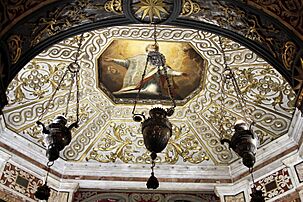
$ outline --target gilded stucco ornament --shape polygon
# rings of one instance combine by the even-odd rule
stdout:
[[[87,162],[92,160],[104,163],[115,162],[121,161],[125,163],[150,163],[150,159],[149,152],[143,149],[144,145],[142,135],[138,130],[138,128],[133,126],[129,123],[125,124],[116,124],[112,122],[104,134],[100,138],[97,143],[86,157]],[[180,161],[187,162],[194,164],[198,164],[209,160],[210,158],[204,149],[202,144],[198,140],[197,134],[194,134],[192,130],[184,124],[177,126],[173,126],[173,132],[175,135],[168,143],[167,148],[160,154],[158,154],[157,161],[162,163],[175,164]],[[128,138],[127,134],[133,134]]]
[[[153,28],[140,26],[118,26],[92,31],[85,34],[87,36],[83,50],[87,50],[81,61],[83,65],[81,72],[84,76],[81,82],[81,103],[80,120],[84,123],[76,132],[70,144],[63,150],[63,155],[66,160],[81,162],[88,158],[88,162],[98,161],[108,163],[113,162],[150,163],[149,153],[144,150],[143,138],[139,133],[139,125],[132,125],[130,103],[123,99],[116,105],[98,86],[99,82],[97,74],[97,60],[110,43],[112,38],[139,39],[148,43],[153,35]],[[192,164],[228,164],[237,158],[226,147],[221,145],[218,135],[218,128],[220,117],[220,110],[217,96],[220,89],[220,81],[218,74],[223,69],[219,64],[221,58],[216,48],[218,39],[215,34],[189,29],[159,26],[157,30],[159,34],[159,43],[165,41],[183,45],[190,41],[192,46],[206,61],[207,65],[204,72],[206,83],[198,86],[194,93],[190,94],[186,103],[178,103],[177,109],[172,117],[174,135],[169,142],[167,148],[159,158],[160,163],[173,164],[179,164],[184,162]],[[248,106],[256,123],[254,130],[258,136],[262,146],[287,133],[292,115],[295,95],[287,81],[270,65],[258,56],[239,44],[225,38],[228,52],[227,62],[233,68],[241,90],[248,102]],[[53,46],[41,53],[31,62],[25,66],[11,83],[7,93],[9,104],[4,110],[4,114],[8,127],[22,136],[36,143],[41,145],[41,137],[34,126],[35,119],[40,113],[48,98],[56,87],[58,78],[61,78],[63,66],[75,55],[74,45],[77,37],[72,37]],[[231,128],[239,116],[239,109],[232,91],[227,92],[229,99],[224,103],[229,119],[224,124],[225,129]],[[50,113],[42,122],[49,123],[57,115],[62,112],[67,98],[61,92],[54,101]],[[54,86],[50,85],[40,86],[35,84],[36,77],[54,80]],[[149,110],[148,105],[153,104],[153,100],[146,99],[137,110],[146,114]],[[185,68],[184,64],[172,63],[171,68]],[[21,89],[24,95],[19,103],[17,93]],[[177,53],[166,52],[167,61]],[[36,90],[46,91],[39,97]],[[227,131],[227,138],[231,135],[233,131]],[[69,122],[73,122],[72,117],[67,117]],[[114,74],[109,67],[108,73]],[[69,82],[64,86],[68,88]],[[142,49],[144,54],[145,45]],[[198,82],[203,83],[204,79]],[[70,108],[74,111],[75,107]]]
[[[171,14],[174,5],[174,1],[170,0],[169,1],[159,0],[140,0],[139,2],[135,1],[132,1],[131,6],[131,12],[135,18],[142,22],[151,23],[156,23],[161,22],[167,19]]]
[[[122,0],[108,0],[104,5],[104,9],[108,12],[113,12],[120,15],[123,14],[122,4]]]
[[[59,83],[59,79],[63,73],[66,63],[58,63],[54,65],[49,65],[51,64],[40,62],[38,64],[36,60],[32,60],[29,64],[16,78],[16,82],[12,82],[8,87],[9,105],[17,103],[23,103],[30,100],[40,99],[45,97],[51,94],[55,89]],[[68,77],[63,83],[62,89],[66,90],[69,85],[71,77]],[[9,91],[13,89],[13,91]]]
[[[181,15],[184,16],[190,16],[190,15],[199,13],[201,10],[200,5],[194,1],[192,0],[182,0],[182,8]]]
[[[21,35],[16,35],[18,34],[10,36],[8,40],[7,39],[7,44],[11,63],[13,64],[17,63],[22,53],[22,40]]]
[[[284,45],[283,50],[283,56],[282,54],[283,63],[286,69],[290,70],[292,67],[294,59],[295,60],[297,52],[297,48],[295,44],[291,41],[287,41]]]
[[[7,29],[7,28],[15,23],[15,21],[25,16],[30,12],[28,11],[32,11],[36,8],[42,3],[45,3],[45,0],[6,0],[4,4],[1,4],[0,11],[1,15],[0,16],[0,37],[3,33],[3,31]]]

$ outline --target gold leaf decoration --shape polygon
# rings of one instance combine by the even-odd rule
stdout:
[[[105,3],[104,8],[107,12],[112,12],[116,13],[120,15],[123,14],[122,5],[122,0],[109,0]]]
[[[122,124],[110,123],[109,128],[100,138],[96,145],[86,158],[87,161],[92,160],[98,161],[103,163],[114,162],[120,160],[125,163],[149,163],[150,159],[149,154],[146,150],[143,142],[143,138],[139,131],[129,126]],[[165,151],[159,154],[156,160],[158,162],[173,164],[178,163],[180,156],[184,162],[189,162],[195,164],[197,164],[210,159],[204,150],[204,149],[198,141],[195,135],[191,132],[187,126],[183,124],[182,126],[173,126],[173,136],[170,140]]]
[[[181,15],[184,16],[190,16],[190,15],[199,13],[201,10],[200,5],[197,3],[191,0],[183,0],[182,3],[182,8]]]
[[[161,13],[169,14],[168,13],[168,11],[166,9],[166,3],[165,3],[161,0],[140,0],[140,2],[135,5],[138,9],[135,14],[142,13],[141,17],[142,21],[147,15],[149,17],[150,21],[150,22],[154,22],[154,18],[157,17],[160,19],[161,19]]]
[[[10,59],[12,64],[13,64],[17,63],[22,53],[22,43],[21,36],[19,35],[13,35],[11,36],[10,36],[7,42]]]
[[[297,48],[295,44],[291,41],[287,41],[284,45],[284,51],[282,57],[283,63],[286,69],[290,70],[293,64],[293,62],[295,59],[297,52]]]

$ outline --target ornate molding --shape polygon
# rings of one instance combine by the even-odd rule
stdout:
[[[168,19],[172,13],[174,6],[176,2],[172,0],[165,0],[167,1],[159,0],[141,0],[138,2],[131,0],[131,12],[134,17],[139,21],[143,22],[144,23],[157,23],[162,22]]]
[[[16,166],[10,163],[6,163],[0,181],[1,184],[11,189],[20,193],[29,198],[34,199],[35,199],[34,193],[36,190],[38,186],[42,185],[42,180],[30,174]]]
[[[75,202],[96,200],[107,201],[112,201],[119,202],[117,201],[137,202],[141,202],[145,201],[152,202],[169,201],[167,202],[173,201],[177,201],[198,202],[204,201],[213,202],[219,202],[219,200],[215,194],[213,193],[198,193],[200,194],[192,193],[168,193],[170,194],[156,193],[153,194],[141,192],[143,193],[137,192],[116,192],[96,191],[79,191],[75,193],[73,197]]]
[[[303,6],[303,2],[299,0],[284,1],[276,0],[262,1],[264,0],[246,0],[247,4],[257,8],[267,13],[276,18],[282,23],[288,27],[299,37],[303,40],[303,17],[302,12]]]

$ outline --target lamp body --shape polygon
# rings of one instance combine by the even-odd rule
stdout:
[[[64,149],[64,147],[68,145],[71,141],[71,130],[74,125],[73,123],[70,127],[66,127],[67,120],[62,116],[57,116],[52,123],[45,127],[42,123],[38,123],[38,124],[43,125],[43,133],[46,135],[44,140],[46,145],[47,149],[46,155],[49,161],[54,161],[58,159],[59,157],[59,152]]]
[[[47,184],[45,184],[37,188],[36,192],[34,194],[37,199],[41,200],[45,200],[47,201],[49,199],[50,195],[50,191],[51,191],[49,187],[48,188]]]
[[[158,153],[164,150],[168,143],[170,136],[171,138],[172,132],[172,125],[169,121],[167,117],[167,113],[164,109],[160,108],[154,108],[150,110],[150,118],[146,119],[142,124],[142,132],[144,140],[144,143],[147,149],[151,152]]]
[[[253,187],[252,194],[250,194],[251,198],[251,202],[265,202],[265,198],[264,198],[262,190],[257,190],[254,188]]]
[[[255,163],[255,158],[257,147],[257,140],[255,136],[245,123],[241,122],[242,123],[236,123],[234,127],[235,128],[235,132],[230,141],[225,139],[221,142],[225,142],[229,143],[230,148],[231,148],[242,158],[243,162],[244,165],[249,168],[252,168]]]

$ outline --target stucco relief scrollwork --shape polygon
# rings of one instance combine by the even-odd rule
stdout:
[[[241,92],[245,94],[248,100],[253,100],[254,103],[261,104],[269,106],[270,105],[276,109],[282,111],[292,111],[294,105],[295,95],[293,91],[291,90],[291,86],[284,80],[282,80],[278,73],[274,70],[268,66],[261,65],[250,68],[240,67],[234,68],[236,76],[238,79]],[[231,88],[231,86],[228,87]]]
[[[105,3],[104,8],[107,12],[112,12],[116,13],[120,15],[123,14],[122,5],[122,0],[109,0]]]
[[[153,36],[153,27],[114,27],[92,31],[87,33],[81,55],[81,101],[84,112],[83,125],[75,132],[71,144],[63,151],[63,156],[66,160],[83,161],[87,159],[90,163],[95,161],[108,162],[118,161],[132,163],[147,163],[150,158],[148,152],[144,149],[142,136],[138,137],[140,133],[139,125],[129,124],[131,119],[132,100],[125,101],[121,99],[121,104],[116,104],[98,87],[97,70],[97,59],[111,42],[111,39],[137,39],[150,41]],[[163,26],[157,28],[159,41],[174,42],[190,42],[192,47],[205,59],[207,66],[205,70],[205,83],[187,97],[188,101],[177,106],[176,112],[171,118],[176,134],[172,139],[166,151],[158,157],[160,162],[173,164],[179,164],[185,161],[194,164],[212,163],[217,164],[227,164],[236,159],[226,146],[220,144],[218,126],[220,119],[220,103],[221,73],[223,69],[222,53],[218,46],[218,37],[214,34],[200,31]],[[256,124],[255,131],[259,134],[261,143],[265,144],[286,133],[292,116],[294,94],[288,84],[274,69],[258,56],[237,43],[225,39],[227,62],[234,70],[242,92],[253,114]],[[75,49],[70,47],[75,45],[77,37],[72,37],[50,48],[39,55],[22,70],[11,84],[8,93],[10,104],[5,110],[5,117],[10,128],[18,132],[25,137],[37,142],[40,138],[37,131],[32,126],[37,117],[56,84],[56,79],[65,67],[58,64],[68,64],[75,53]],[[223,123],[229,136],[232,132],[230,129],[235,121],[239,116],[239,109],[236,104],[234,91],[228,91],[225,107],[226,113],[231,118]],[[66,100],[62,90],[56,98],[48,116],[46,120],[52,120],[53,116],[61,112]],[[152,104],[161,104],[147,99],[142,101],[142,105],[138,105],[138,111],[147,114]],[[46,81],[50,79],[54,80],[54,86],[50,83],[40,86],[34,82],[38,75]],[[115,120],[115,126],[109,120]],[[34,74],[33,78],[28,76]]]
[[[46,62],[34,60],[21,70],[15,80],[10,83],[7,90],[7,95],[9,99],[9,103],[8,106],[11,107],[17,104],[19,105],[30,101],[31,102],[51,95],[57,86],[67,66],[67,63],[58,63],[52,65]],[[70,83],[71,79],[67,74],[67,79],[63,83],[61,90],[66,90]]]
[[[145,149],[142,136],[140,133],[140,128],[132,123],[121,123],[117,124],[113,122],[110,122],[105,131],[100,137],[98,141],[86,158],[87,161],[93,160],[105,163],[112,162],[121,161],[125,163],[150,163],[150,158],[149,154]],[[201,144],[198,140],[197,137],[189,127],[182,123],[177,124],[179,125],[174,125],[173,130],[174,136],[170,140],[166,149],[162,153],[158,155],[157,162],[172,164],[180,163],[181,159],[184,162],[189,162],[193,164],[198,164],[209,159],[208,155]]]
[[[202,10],[201,9],[198,3],[197,3],[192,0],[182,0],[182,8],[181,15],[184,16],[189,16],[189,15],[198,13]]]
[[[90,144],[92,144],[92,140],[95,140],[106,125],[107,121],[108,121],[110,116],[105,112],[101,110],[99,110],[97,114],[93,116],[91,116],[91,120],[86,121],[86,124],[80,128],[74,136],[72,141],[70,145],[68,145],[64,151],[64,157],[68,160],[75,160],[79,158]]]

